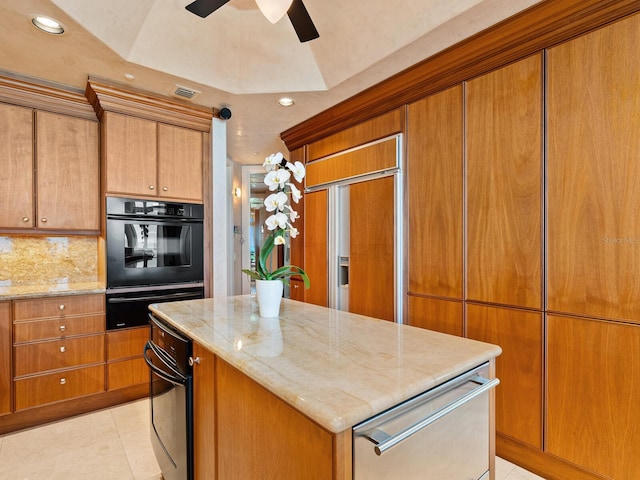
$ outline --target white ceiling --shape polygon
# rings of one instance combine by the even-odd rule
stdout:
[[[275,26],[264,18],[253,0],[233,0],[203,20],[183,8],[192,0],[0,0],[0,69],[85,89],[88,75],[95,75],[164,95],[171,95],[178,85],[199,91],[191,102],[212,107],[228,106],[234,115],[227,121],[228,155],[239,163],[261,163],[266,155],[285,148],[279,138],[279,133],[459,41],[540,1],[532,0],[303,0],[320,34],[320,38],[301,45],[286,15]],[[62,22],[67,32],[59,36],[45,34],[32,27],[30,20],[34,14],[48,15]],[[275,101],[283,94],[293,97],[297,104],[285,109]],[[134,75],[134,80],[126,80],[125,74]]]

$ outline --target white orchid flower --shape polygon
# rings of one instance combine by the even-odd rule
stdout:
[[[278,152],[278,153],[270,155],[267,157],[265,159],[263,166],[267,172],[271,171],[275,169],[277,165],[279,165],[283,159],[284,158],[282,153]]]
[[[293,199],[297,204],[302,197],[302,194],[300,190],[292,183],[287,183],[291,190],[292,199]]]
[[[305,175],[305,168],[303,163],[299,161],[294,162],[296,163],[287,162],[286,166],[293,174],[296,181],[301,182]]]
[[[278,193],[271,194],[264,200],[264,204],[268,213],[276,210],[283,211],[284,207],[288,200],[288,196],[283,192],[276,192]]]
[[[279,235],[275,237],[274,241],[274,245],[285,245],[286,243],[285,237],[281,235]]]
[[[300,217],[296,211],[290,206],[289,205],[285,205],[285,209],[286,207],[289,211],[289,215],[288,213],[291,222],[293,222]]]
[[[265,220],[265,224],[270,231],[277,229],[275,228],[285,229],[287,225],[288,216],[283,213],[279,212],[270,216]]]
[[[289,180],[291,175],[287,170],[281,169],[270,171],[265,177],[264,182],[271,192],[279,188],[283,189],[285,185]]]
[[[289,230],[291,238],[295,238],[297,237],[299,233],[298,229],[289,224]]]

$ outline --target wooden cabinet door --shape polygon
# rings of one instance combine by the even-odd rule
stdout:
[[[37,225],[39,229],[100,231],[99,138],[98,122],[45,112],[36,113],[37,151],[36,159],[37,171]]]
[[[542,340],[543,328],[542,313],[469,304],[467,308],[467,337],[473,339],[495,344],[502,348],[502,353],[496,360],[496,376],[502,381],[496,389],[496,428],[497,432],[542,450],[543,409],[542,403],[543,395],[543,344]]]
[[[413,296],[408,296],[408,301],[407,324],[409,325],[459,336],[463,336],[463,303],[460,301],[452,301],[433,298]]]
[[[463,120],[462,87],[457,86],[408,106],[407,134],[408,152],[407,180],[408,196],[408,292],[413,293],[462,299],[463,295]]]
[[[638,457],[640,440],[640,326],[613,322],[549,315],[547,329],[547,383],[547,448],[548,452],[591,471],[616,480],[634,480],[640,478],[640,464]]]
[[[328,209],[328,193],[326,189],[305,194],[304,199],[305,203],[304,226],[305,231],[304,242],[304,268],[310,279],[310,288],[305,291],[304,298],[306,302],[324,306],[328,306]]]
[[[349,188],[349,250],[349,311],[377,318],[394,321],[395,315],[395,176],[352,184]]]
[[[33,113],[31,109],[2,104],[0,104],[0,156],[2,163],[0,171],[0,228],[30,228],[34,226],[34,204],[33,125]]]
[[[548,55],[548,308],[552,311],[640,322],[640,283],[636,277],[640,267],[640,216],[637,212],[640,201],[640,59],[637,50],[640,16],[636,15],[550,49]]]
[[[542,177],[542,57],[538,54],[469,81],[466,90],[467,219],[467,297],[472,300],[541,309],[542,303]]]
[[[215,396],[215,355],[211,352],[194,341],[193,346],[193,356],[200,361],[193,366],[193,397],[194,419],[194,474],[195,480],[216,480],[216,436],[215,413],[216,409]]]
[[[202,202],[203,194],[203,134],[199,131],[163,124],[158,124],[158,194],[162,196],[190,200],[196,202]]]
[[[105,166],[106,192],[111,194],[153,196],[157,195],[157,122],[105,111],[102,122],[103,146],[103,153],[105,160]]]
[[[228,480],[241,480],[267,478],[272,479],[291,479],[324,480],[333,478],[334,437],[289,405],[236,369],[218,358],[215,367],[217,425],[218,439],[216,446],[218,478]]]
[[[0,302],[0,415],[11,413],[12,371],[12,350],[11,327],[11,306],[10,302]]]

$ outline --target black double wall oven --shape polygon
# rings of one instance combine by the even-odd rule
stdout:
[[[203,271],[203,205],[154,200],[106,197],[106,251],[107,255],[106,278],[107,282],[106,297],[107,330],[138,326],[148,324],[148,305],[152,303],[204,298]]]

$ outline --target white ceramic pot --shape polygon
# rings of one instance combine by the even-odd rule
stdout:
[[[265,318],[269,318],[278,317],[283,293],[283,284],[282,280],[256,280],[256,295],[259,308],[259,316]]]

